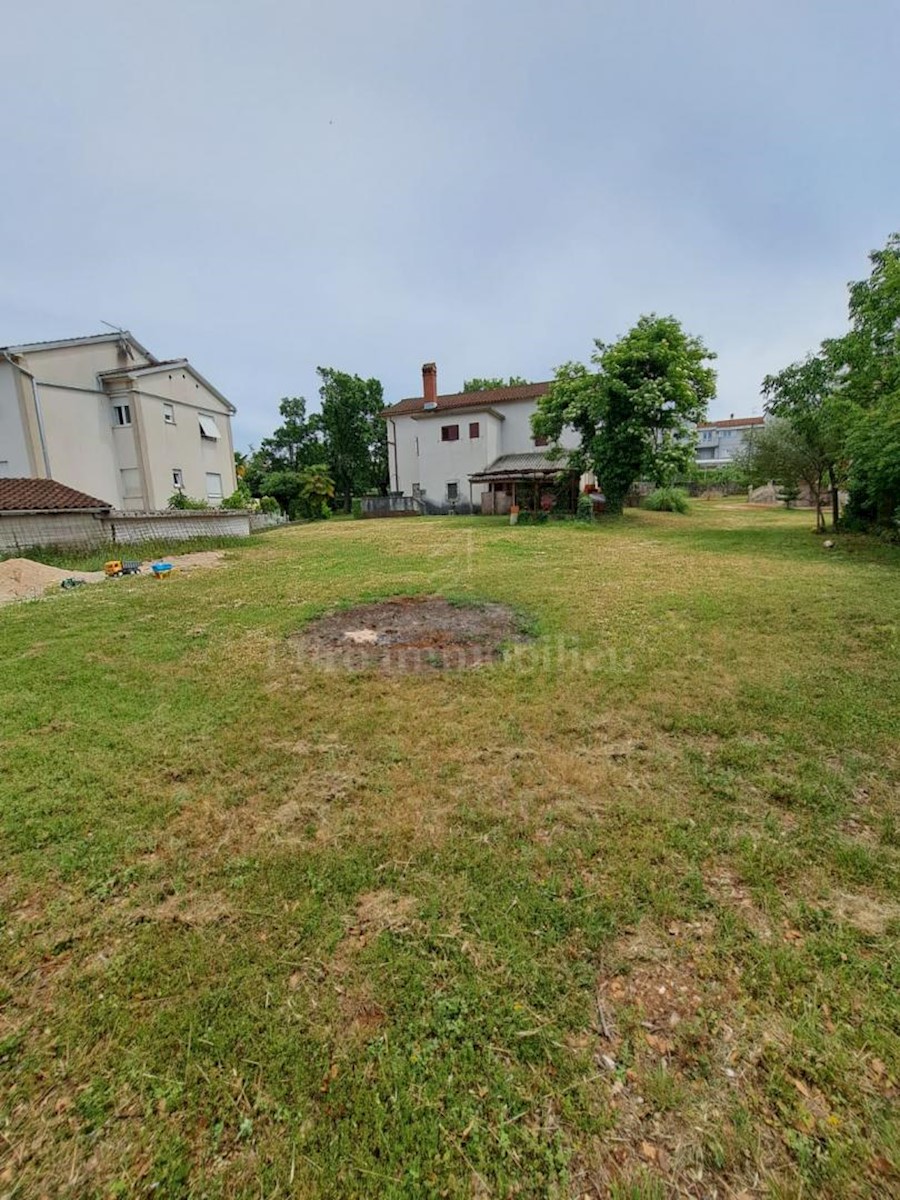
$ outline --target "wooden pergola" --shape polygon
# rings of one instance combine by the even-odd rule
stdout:
[[[561,481],[567,483],[565,493],[570,510],[574,511],[577,503],[579,472],[568,466],[566,457],[552,460],[548,454],[536,453],[502,456],[485,470],[469,476],[470,502],[473,501],[473,485],[486,483],[490,492],[502,491],[511,495],[511,503],[536,512],[541,506],[541,499],[550,487],[558,498]]]

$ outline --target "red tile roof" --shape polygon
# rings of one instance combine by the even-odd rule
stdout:
[[[15,478],[0,478],[0,512],[80,510],[109,510],[112,506],[107,502],[93,497],[51,479]]]
[[[696,427],[700,429],[725,428],[742,427],[752,425],[763,425],[765,422],[765,418],[760,416],[753,416],[742,418],[734,418],[723,420],[701,423]]]
[[[464,392],[436,396],[436,408],[426,410],[424,397],[420,396],[404,399],[383,411],[381,415],[385,417],[391,417],[427,411],[431,412],[476,407],[484,408],[503,403],[532,400],[546,394],[550,386],[549,381],[530,384],[471,392]]]

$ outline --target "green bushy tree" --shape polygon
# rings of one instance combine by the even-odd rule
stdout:
[[[593,469],[606,496],[608,512],[621,513],[628,490],[643,476],[663,487],[688,470],[695,454],[695,425],[705,418],[707,405],[715,390],[715,371],[708,365],[714,357],[700,339],[686,333],[674,317],[642,316],[632,330],[613,344],[596,343],[592,358],[596,371],[576,361],[559,366],[548,394],[540,399],[531,423],[535,434],[558,441],[565,426],[572,426],[580,436],[580,448],[572,456],[572,466]]]

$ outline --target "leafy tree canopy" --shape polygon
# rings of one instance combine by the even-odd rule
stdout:
[[[306,465],[311,465],[321,454],[320,432],[321,428],[319,414],[307,415],[305,397],[285,397],[279,403],[279,412],[283,420],[270,437],[263,440],[257,454],[269,470],[297,470]]]
[[[462,392],[470,392],[490,390],[507,387],[525,386],[530,382],[522,377],[510,375],[507,380],[502,377],[477,377],[463,381]]]
[[[377,379],[367,379],[329,368],[319,368],[321,411],[307,415],[307,403],[304,397],[284,397],[278,405],[282,423],[239,465],[241,480],[255,496],[271,496],[291,515],[320,515],[321,504],[331,502],[337,493],[348,512],[353,494],[373,490],[388,490],[387,429],[379,414],[384,409],[382,387]],[[318,490],[322,501],[313,500],[302,480],[314,477],[326,473],[330,487]]]
[[[621,512],[627,492],[639,478],[646,477],[663,487],[688,470],[694,458],[695,425],[706,417],[707,404],[715,390],[715,371],[708,365],[715,356],[700,339],[686,333],[674,316],[643,315],[634,327],[614,344],[596,341],[591,360],[597,370],[573,361],[558,368],[548,394],[540,399],[532,421],[534,434],[558,441],[565,426],[572,426],[580,436],[580,448],[572,457],[573,466],[592,468],[607,498],[607,511]]]
[[[796,477],[806,481],[817,500],[827,479],[831,494],[833,522],[837,521],[839,513],[839,491],[846,483],[849,464],[847,437],[854,418],[854,404],[841,391],[837,373],[827,354],[823,352],[765,378],[762,389],[767,401],[766,412],[782,420],[776,428],[779,437],[807,462],[806,473]],[[820,512],[816,522],[820,528],[824,527]]]
[[[317,372],[322,382],[319,392],[321,403],[320,425],[325,459],[338,495],[342,498],[345,511],[350,512],[353,495],[372,490],[386,491],[388,484],[387,427],[380,414],[384,407],[382,384],[375,378],[366,379],[330,368],[319,367]]]
[[[858,520],[891,526],[900,500],[896,463],[897,428],[900,421],[900,234],[892,234],[884,249],[870,253],[871,271],[867,279],[849,284],[849,331],[842,336],[824,341],[816,354],[765,379],[762,387],[767,399],[767,411],[788,420],[803,442],[824,462],[832,497],[833,520],[838,521],[838,490],[846,484],[850,491],[849,513]]]

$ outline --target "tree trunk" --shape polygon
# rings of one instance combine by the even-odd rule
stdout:
[[[839,517],[839,490],[833,469],[829,468],[828,472],[831,496],[832,522],[833,528],[837,528]]]

